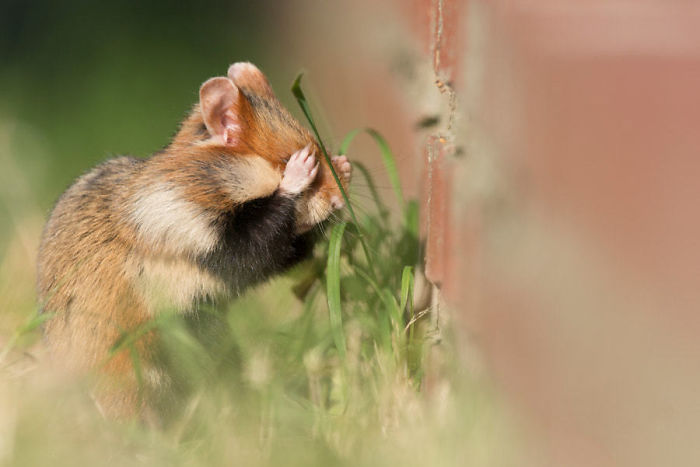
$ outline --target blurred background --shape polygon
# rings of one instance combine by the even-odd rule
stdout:
[[[425,427],[438,435],[416,439],[400,429],[386,435],[408,459],[385,454],[380,458],[451,465],[698,465],[700,454],[695,440],[700,433],[700,221],[700,131],[700,6],[690,0],[493,1],[441,0],[317,2],[296,0],[288,2],[80,2],[2,1],[0,9],[0,346],[34,310],[33,267],[40,230],[54,200],[76,176],[110,155],[127,153],[143,157],[165,145],[196,97],[200,83],[211,76],[224,74],[229,63],[249,59],[267,73],[281,100],[298,116],[288,88],[299,69],[307,70],[305,82],[331,148],[350,129],[370,125],[383,133],[395,151],[407,195],[421,200],[421,231],[426,241],[426,273],[443,320],[456,335],[428,363],[450,358],[450,381],[478,380],[478,391],[466,384],[443,385],[443,374],[424,389],[429,399],[460,392],[464,419],[441,424],[439,406],[429,406]],[[375,148],[360,140],[349,156],[366,163],[389,193]],[[16,393],[0,394],[0,439],[3,414],[16,413]]]

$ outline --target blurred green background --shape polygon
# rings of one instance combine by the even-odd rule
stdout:
[[[35,190],[41,205],[45,207],[72,179],[93,164],[111,155],[124,153],[145,156],[165,145],[183,116],[196,100],[199,84],[209,77],[225,74],[228,63],[249,59],[264,68],[271,58],[264,53],[267,36],[264,18],[270,13],[267,2],[175,2],[9,1],[0,5],[0,119],[20,125],[11,142],[19,163]]]

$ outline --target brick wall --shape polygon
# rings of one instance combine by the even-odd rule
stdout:
[[[400,156],[402,174],[412,194],[422,197],[427,275],[437,285],[463,332],[464,349],[476,348],[505,399],[515,408],[539,455],[536,464],[567,465],[698,465],[700,455],[695,442],[700,428],[700,298],[700,129],[700,5],[682,0],[572,1],[398,0],[394,2],[342,2],[316,10],[316,17],[293,18],[296,47],[288,63],[307,63],[338,135],[359,124],[370,124],[386,134]],[[417,130],[416,123],[430,116],[437,124]],[[319,45],[319,35],[330,39]]]

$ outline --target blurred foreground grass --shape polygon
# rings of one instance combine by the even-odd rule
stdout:
[[[196,332],[185,318],[170,314],[160,321],[159,330],[178,364],[178,371],[190,390],[181,414],[168,429],[161,431],[104,421],[88,397],[84,382],[68,380],[52,371],[50,359],[43,352],[38,331],[25,325],[35,318],[34,260],[45,213],[37,196],[13,140],[24,137],[16,121],[0,121],[2,232],[0,282],[0,465],[136,465],[508,465],[514,437],[487,382],[467,373],[456,357],[449,328],[438,329],[432,302],[425,299],[425,286],[412,268],[419,263],[416,203],[399,199],[402,212],[392,217],[364,165],[357,165],[352,197],[357,222],[334,222],[324,233],[328,240],[317,246],[315,258],[287,275],[248,293],[225,310],[203,310]],[[397,177],[393,192],[402,197]],[[390,172],[392,157],[383,154]],[[358,241],[363,234],[366,257]],[[345,151],[355,133],[342,144]]]

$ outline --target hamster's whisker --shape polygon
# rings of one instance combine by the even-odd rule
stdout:
[[[326,231],[323,222],[316,224],[315,228],[318,229],[318,230],[324,238],[326,240],[328,240],[329,239]]]

